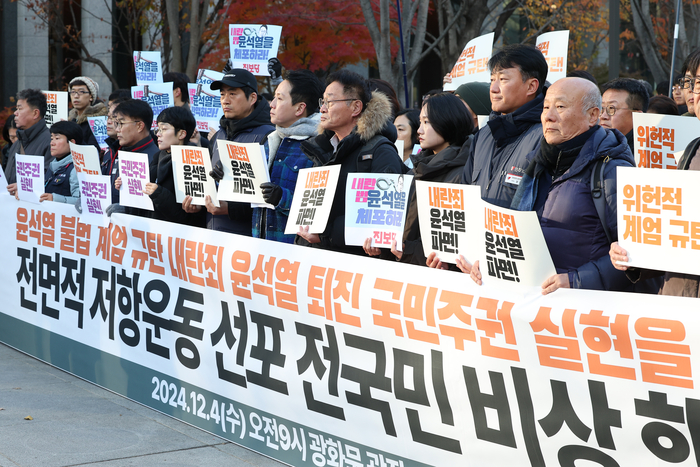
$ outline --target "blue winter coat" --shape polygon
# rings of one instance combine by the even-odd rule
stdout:
[[[617,238],[617,206],[616,202],[617,186],[616,172],[618,166],[634,166],[634,159],[624,136],[618,131],[599,127],[585,143],[573,164],[562,176],[554,180],[538,162],[532,177],[525,173],[513,201],[512,208],[521,211],[536,210],[544,236],[558,274],[568,273],[571,287],[581,289],[610,290],[620,291],[630,287],[630,283],[623,271],[616,270],[611,263],[608,253],[610,245],[595,207],[591,193],[591,172],[596,159],[606,159],[604,174],[605,217],[614,242]],[[534,153],[528,159],[534,159]]]

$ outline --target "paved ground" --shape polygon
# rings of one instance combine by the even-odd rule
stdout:
[[[0,467],[35,467],[84,466],[115,467],[130,466],[167,467],[204,466],[280,467],[284,465],[169,417],[64,372],[4,345],[0,343]]]

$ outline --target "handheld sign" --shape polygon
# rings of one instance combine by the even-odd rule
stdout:
[[[97,150],[93,145],[78,145],[74,143],[70,143],[71,153],[75,170],[78,174],[82,173],[90,175],[101,175],[101,172],[99,158]]]
[[[363,245],[367,238],[372,237],[372,246],[383,248],[391,248],[392,240],[397,240],[397,250],[402,251],[402,238],[405,222],[408,192],[413,179],[413,175],[393,174],[359,173],[350,173],[347,178],[346,187],[345,244],[350,245]]]
[[[490,82],[490,73],[488,69],[488,62],[491,56],[493,47],[494,33],[490,33],[473,39],[468,42],[459,58],[451,71],[452,82],[444,85],[443,89],[446,91],[454,91],[461,85],[470,82]]]
[[[149,196],[143,193],[143,189],[150,180],[150,170],[149,166],[148,155],[144,153],[136,153],[123,151],[119,151],[118,157],[119,173],[122,183],[120,190],[119,202],[121,205],[144,209],[153,211],[154,209],[152,201]]]
[[[547,82],[553,83],[558,80],[566,77],[567,69],[567,63],[569,36],[569,30],[563,30],[545,33],[537,37],[536,46],[542,53],[548,64]]]
[[[20,200],[38,204],[40,203],[39,198],[44,192],[44,158],[40,156],[30,155],[16,154],[16,174],[18,195]]]
[[[213,129],[218,131],[220,118],[223,116],[220,99],[220,90],[211,90],[211,83],[222,79],[224,75],[223,73],[211,70],[199,69],[195,84],[188,84],[188,90],[190,98],[190,108],[197,122],[197,131],[208,132]]]
[[[132,86],[131,90],[132,98],[142,100],[148,103],[153,111],[153,121],[150,129],[157,129],[157,116],[165,109],[174,105],[173,86],[172,82],[140,86]]]
[[[47,127],[49,127],[55,123],[62,120],[67,120],[69,111],[68,106],[68,92],[64,91],[42,91],[46,97],[47,103],[47,109],[44,117]]]
[[[260,187],[260,183],[269,182],[269,175],[260,144],[254,143],[236,143],[218,139],[217,143],[225,177],[219,183],[218,196],[220,200],[224,200],[237,202],[258,203],[265,204]]]
[[[133,58],[137,85],[145,85],[163,83],[163,72],[161,59],[161,55],[159,51],[133,51]]]
[[[268,60],[277,56],[282,28],[282,26],[258,24],[229,24],[229,43],[233,68],[244,68],[255,75],[264,76],[270,76],[268,69]]]
[[[700,171],[656,170],[652,171],[638,168],[617,167],[617,184],[618,240],[621,247],[627,250],[629,261],[626,265],[648,269],[700,275],[700,206],[696,201],[700,196]]]
[[[219,207],[220,205],[217,197],[216,186],[213,179],[209,176],[209,172],[212,170],[211,161],[208,149],[189,146],[183,146],[175,145],[171,147],[172,163],[176,182],[175,187],[176,202],[182,203],[187,195],[192,197],[192,204],[205,206],[205,196],[210,196],[215,206]]]
[[[284,233],[290,235],[296,234],[300,227],[309,226],[309,233],[322,233],[326,228],[337,186],[340,173],[340,165],[330,165],[332,166],[319,167],[299,170],[299,174],[297,180],[288,219]]]
[[[107,120],[107,116],[100,116],[98,117],[88,117],[88,121],[90,128],[98,143],[101,149],[105,149],[109,147],[105,141],[108,137],[106,125]]]
[[[105,227],[110,224],[110,219],[106,213],[106,209],[111,203],[111,187],[110,176],[106,175],[91,175],[84,173],[79,173],[78,178],[80,186],[81,204],[82,212],[80,217],[81,222]]]
[[[678,161],[682,155],[687,145],[700,134],[700,121],[696,118],[690,118],[678,116],[655,114],[646,114],[639,112],[633,112],[633,129],[635,166],[640,167],[653,168],[676,169]]]

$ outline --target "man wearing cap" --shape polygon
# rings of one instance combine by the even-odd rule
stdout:
[[[91,144],[100,149],[97,141],[89,125],[88,118],[108,115],[108,109],[102,102],[98,102],[99,85],[89,77],[81,76],[71,80],[69,86],[69,93],[73,108],[69,111],[68,119],[79,124],[83,133],[83,140],[84,144]]]
[[[228,64],[224,71],[225,75],[222,80],[212,82],[211,90],[220,90],[220,99],[224,115],[220,122],[220,127],[211,141],[213,176],[219,179],[223,177],[223,171],[217,141],[224,140],[240,143],[255,143],[264,144],[268,134],[275,130],[270,119],[270,106],[264,97],[258,95],[257,82],[253,74],[244,69],[231,69]],[[209,229],[249,236],[252,236],[252,209],[249,203],[239,203],[220,201],[220,208],[215,207],[207,196],[207,225]],[[183,203],[183,209],[190,213],[198,211],[203,207],[191,204],[192,198],[188,196]]]

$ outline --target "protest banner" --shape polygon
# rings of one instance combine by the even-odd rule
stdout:
[[[197,122],[197,131],[208,133],[211,129],[218,130],[220,120],[223,115],[220,99],[220,90],[211,90],[211,83],[222,79],[224,74],[213,70],[199,69],[195,84],[188,84],[188,90],[190,98],[190,108]]]
[[[110,176],[106,175],[92,175],[83,172],[78,174],[78,178],[80,186],[80,197],[82,212],[79,218],[81,222],[103,227],[109,225],[110,219],[106,213],[107,207],[111,205],[111,183]]]
[[[108,145],[105,141],[108,137],[106,124],[107,120],[107,116],[100,116],[98,117],[88,117],[88,121],[90,128],[98,143],[101,149],[107,149]]]
[[[119,203],[124,206],[128,206],[153,211],[154,207],[151,198],[142,192],[145,186],[150,180],[150,168],[147,154],[130,152],[120,150],[118,155],[119,173],[122,183],[119,196]]]
[[[42,90],[42,93],[46,96],[47,104],[47,109],[44,117],[47,127],[49,127],[58,121],[67,120],[69,111],[68,106],[68,92],[64,91],[50,91]]]
[[[697,202],[700,197],[700,171],[650,171],[637,168],[617,167],[617,187],[618,242],[628,253],[629,261],[627,265],[656,270],[700,275],[700,207]]]
[[[73,160],[74,168],[78,174],[84,173],[90,175],[101,175],[101,171],[98,153],[96,148],[92,145],[80,145],[70,142],[71,155]]]
[[[412,175],[397,174],[351,173],[347,178],[345,194],[345,241],[347,245],[357,245],[362,246],[367,238],[372,238],[372,246],[383,248],[391,248],[392,240],[397,240],[397,250],[402,252],[402,238],[405,222],[409,188],[413,179]]]
[[[147,85],[141,86],[132,86],[131,89],[132,98],[144,101],[148,103],[153,111],[153,119],[151,129],[157,128],[157,117],[163,110],[174,105],[173,88],[173,82]]]
[[[183,146],[175,145],[171,147],[172,161],[172,165],[176,183],[175,188],[176,201],[182,203],[187,195],[192,197],[192,204],[204,206],[206,196],[211,196],[212,202],[218,207],[220,206],[217,195],[215,182],[209,175],[212,169],[211,161],[208,149],[189,146]]]
[[[39,198],[44,192],[44,178],[45,172],[43,156],[16,154],[16,176],[17,192],[20,200],[38,204],[40,203]]]
[[[409,467],[471,465],[496,467],[545,466],[696,465],[700,401],[695,383],[700,325],[696,299],[562,289],[543,297],[538,287],[504,288],[475,285],[462,274],[290,245],[115,213],[108,227],[80,225],[73,207],[57,203],[31,204],[0,200],[0,216],[8,221],[0,227],[2,274],[0,282],[0,341],[138,402],[292,466],[328,465]],[[47,279],[39,271],[58,271]]]
[[[261,183],[270,182],[268,170],[263,151],[263,147],[257,143],[236,143],[218,139],[217,143],[224,173],[223,179],[219,181],[218,196],[219,200],[238,202],[265,204],[260,187]]]
[[[494,33],[489,33],[473,39],[468,42],[450,73],[453,81],[444,85],[443,88],[446,91],[454,91],[461,85],[470,82],[490,82],[490,73],[488,69],[488,62],[491,56],[492,52],[494,37]]]
[[[301,169],[298,176],[287,222],[284,233],[290,235],[296,234],[300,228],[309,228],[309,233],[322,233],[326,227],[337,188],[340,171],[340,164],[322,167]]]
[[[261,24],[229,24],[229,40],[231,59],[234,68],[243,68],[255,75],[264,76],[270,76],[268,69],[268,60],[277,56],[282,29],[282,26]]]
[[[133,57],[137,86],[163,83],[163,71],[160,51],[133,51]]]
[[[634,151],[635,163],[637,167],[675,169],[687,145],[700,134],[700,121],[696,118],[688,118],[679,116],[633,112]]]
[[[543,54],[548,64],[548,69],[547,80],[552,84],[558,80],[566,77],[567,71],[567,65],[569,38],[569,30],[562,30],[558,31],[554,31],[542,34],[536,39],[536,46]]]

